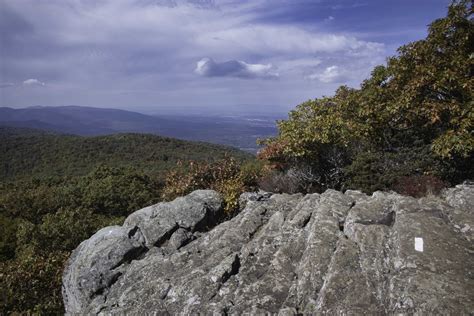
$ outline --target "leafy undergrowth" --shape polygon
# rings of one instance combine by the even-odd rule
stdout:
[[[243,165],[238,164],[234,158],[227,157],[214,163],[198,162],[179,163],[177,167],[168,173],[162,195],[164,200],[171,200],[179,196],[185,195],[197,189],[211,189],[215,190],[221,194],[224,200],[224,210],[229,214],[234,213],[238,208],[238,199],[241,193],[248,191],[253,191],[257,189],[258,181],[261,175],[262,169],[261,163],[257,161],[253,162],[249,162]]]

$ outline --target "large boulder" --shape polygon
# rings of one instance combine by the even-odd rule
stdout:
[[[216,221],[222,213],[222,199],[215,191],[207,190],[198,190],[184,197],[180,197],[169,203],[161,203],[139,210],[128,217],[122,227],[118,226],[107,227],[100,230],[89,239],[81,243],[73,252],[67,264],[63,277],[63,298],[65,305],[66,313],[72,314],[81,313],[86,310],[97,312],[100,308],[96,308],[105,302],[109,291],[112,286],[126,271],[132,261],[141,258],[151,250],[158,249],[164,252],[171,252],[178,249],[198,236],[200,231],[204,231],[215,225]]]
[[[164,314],[257,314],[270,313],[286,315],[303,314],[429,314],[466,315],[474,313],[474,248],[472,241],[474,210],[474,186],[460,185],[445,192],[442,196],[417,199],[392,193],[377,192],[370,196],[354,191],[340,192],[329,190],[322,194],[300,195],[243,194],[240,201],[245,207],[237,216],[219,224],[222,200],[214,191],[198,191],[169,203],[161,203],[130,215],[122,227],[103,228],[74,251],[64,273],[63,294],[67,314],[116,314],[137,315],[153,313]]]

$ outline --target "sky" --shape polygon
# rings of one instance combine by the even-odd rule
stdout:
[[[425,37],[428,24],[437,18],[445,16],[450,0],[152,0],[0,0],[0,106],[16,107],[76,105],[115,108],[154,114],[179,113],[191,114],[279,113],[286,112],[305,100],[333,94],[339,85],[357,87],[369,75],[374,66],[385,63],[387,57],[395,54],[397,47]]]

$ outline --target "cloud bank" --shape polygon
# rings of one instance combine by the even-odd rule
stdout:
[[[13,81],[15,87],[44,87],[40,89],[0,89],[2,105],[17,106],[78,104],[129,108],[133,110],[138,105],[158,111],[162,105],[204,108],[230,108],[237,105],[248,105],[249,109],[261,108],[272,112],[277,105],[286,110],[304,100],[333,92],[340,82],[355,86],[368,75],[374,66],[384,62],[387,52],[387,45],[377,37],[354,31],[355,10],[360,10],[359,14],[366,14],[373,5],[380,5],[380,1],[278,0],[78,0],[54,0],[48,1],[26,0],[3,0],[0,5],[0,55],[2,62],[0,77],[1,87],[10,87]],[[226,80],[209,80],[209,76],[214,78]]]

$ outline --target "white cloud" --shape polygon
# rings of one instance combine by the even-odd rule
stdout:
[[[307,76],[306,77],[307,79],[312,80],[318,80],[324,83],[342,83],[348,80],[349,79],[347,75],[337,66],[333,65],[326,68],[325,68],[323,72],[314,73]]]
[[[274,79],[278,78],[278,74],[273,71],[274,67],[270,64],[250,64],[243,61],[233,60],[220,63],[215,62],[212,58],[204,58],[197,62],[195,70],[196,73],[202,76],[209,77],[232,77],[252,79],[260,78],[261,79]]]
[[[40,81],[37,79],[28,79],[24,81],[23,80],[23,85],[30,86],[45,86],[45,83]]]
[[[316,32],[312,32],[299,28],[291,26],[265,25],[258,25],[248,26],[245,25],[216,31],[205,32],[197,35],[196,42],[199,46],[214,50],[226,52],[228,54],[233,52],[266,54],[270,56],[279,55],[330,53],[349,51],[361,52],[380,53],[384,48],[383,44],[359,40],[352,36],[337,34]]]

